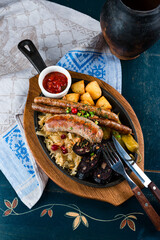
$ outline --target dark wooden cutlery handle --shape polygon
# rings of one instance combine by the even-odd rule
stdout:
[[[148,187],[150,190],[154,195],[159,202],[160,202],[160,189],[153,183],[155,182],[151,182],[148,186]]]
[[[140,188],[137,186],[133,189],[132,190],[135,196],[148,216],[157,230],[158,231],[160,231],[160,217],[154,209],[148,200],[142,192]]]

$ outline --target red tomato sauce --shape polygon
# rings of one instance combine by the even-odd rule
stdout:
[[[59,93],[65,90],[66,86],[67,88],[68,81],[67,77],[63,74],[59,72],[52,72],[48,74],[47,74],[44,79],[43,82],[43,86],[45,90],[51,93]]]

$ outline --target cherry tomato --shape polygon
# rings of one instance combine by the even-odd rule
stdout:
[[[72,108],[71,111],[73,114],[77,114],[78,111],[77,108]]]

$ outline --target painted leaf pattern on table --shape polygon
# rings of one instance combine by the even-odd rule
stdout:
[[[79,216],[78,216],[74,219],[73,223],[72,227],[73,225],[73,229],[74,231],[77,227],[78,229],[79,224],[80,226],[81,221],[81,217]]]
[[[82,223],[87,227],[89,227],[88,221],[87,221],[86,217],[82,216],[81,217]]]
[[[133,215],[129,215],[128,218],[132,218],[137,220],[137,217]]]
[[[75,212],[69,212],[65,213],[65,216],[70,217],[75,217],[79,216],[79,214]]]
[[[127,219],[127,223],[130,229],[134,231],[136,230],[135,224],[131,219]]]
[[[10,201],[6,200],[4,200],[4,202],[7,208],[12,208],[12,205],[11,205]]]
[[[53,212],[52,209],[45,209],[41,212],[40,217],[42,217],[46,215],[47,212],[49,214],[47,215],[51,218],[53,216]]]
[[[82,224],[83,222],[84,226],[89,227],[88,221],[87,221],[86,217],[81,215],[80,213],[74,212],[68,212],[64,215],[67,217],[75,218],[73,222],[73,226],[72,224],[73,230],[77,229],[81,222],[82,220]]]
[[[8,209],[4,212],[3,216],[7,216],[11,214],[12,210],[13,209]]]
[[[45,209],[41,212],[40,217],[43,217],[47,212],[47,210]]]
[[[18,199],[17,198],[13,198],[15,199],[13,200],[11,205],[13,210],[15,208],[16,208],[18,204]]]
[[[126,222],[127,222],[125,218],[124,221],[123,219],[120,225],[120,229],[122,229],[126,226]]]
[[[129,218],[131,218],[137,220],[137,217],[133,215],[128,215],[127,217],[122,220],[120,225],[120,229],[123,229],[127,224],[128,226],[132,231],[136,231],[136,229],[134,221]]]
[[[27,214],[31,212],[35,211],[41,208],[45,208],[41,211],[40,216],[41,218],[47,214],[51,219],[53,215],[53,211],[52,208],[56,206],[67,207],[74,210],[77,210],[77,212],[71,211],[65,213],[64,217],[74,218],[72,225],[73,230],[76,230],[79,226],[82,221],[82,223],[83,225],[88,228],[89,226],[89,224],[87,218],[89,218],[95,221],[104,222],[111,222],[116,221],[120,219],[122,219],[121,223],[120,224],[120,228],[121,230],[125,228],[127,225],[132,231],[136,231],[136,227],[134,222],[133,219],[136,220],[137,220],[137,218],[134,214],[138,215],[136,214],[144,215],[143,213],[137,212],[132,213],[124,215],[125,214],[119,214],[113,217],[115,218],[111,219],[98,219],[90,216],[80,210],[79,207],[74,204],[70,205],[54,203],[55,204],[49,204],[30,210],[27,211],[23,213],[19,213],[15,211],[15,209],[18,205],[18,199],[15,197],[11,203],[9,200],[4,200],[4,203],[7,208],[8,209],[4,210],[1,207],[0,209],[3,213],[4,218],[5,217],[10,215],[14,215],[15,216]]]
[[[52,209],[49,209],[48,212],[49,217],[52,217],[53,216],[53,212]]]
[[[4,203],[5,205],[8,209],[3,212],[3,216],[8,216],[12,213],[13,209],[15,209],[17,207],[18,203],[18,199],[16,198],[14,198],[12,202],[12,204],[10,201],[6,200],[4,200]]]

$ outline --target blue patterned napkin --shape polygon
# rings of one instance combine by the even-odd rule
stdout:
[[[28,208],[32,208],[40,198],[46,185],[48,178],[44,172],[39,168],[34,159],[29,149],[25,140],[24,132],[23,127],[23,113],[24,105],[16,115],[16,123],[9,128],[0,138],[0,154],[1,158],[0,165],[0,169],[13,187],[17,194],[21,200]]]
[[[22,120],[23,112],[23,108],[16,116],[17,123],[13,126],[4,134],[0,140],[0,157],[1,155],[0,168],[15,190],[19,197],[27,207],[31,208],[38,201],[42,194],[45,186],[47,182],[48,178],[37,165],[29,150],[25,141],[23,130]],[[91,75],[100,79],[108,83],[121,92],[121,68],[120,61],[114,56],[110,52],[107,47],[100,51],[94,49],[88,48],[81,48],[70,51],[66,54],[62,58],[58,63],[58,65],[70,70],[87,74]]]
[[[66,54],[62,58],[58,63],[58,65],[63,67],[69,70],[90,75],[98,78],[104,81],[113,87],[118,91],[121,93],[121,67],[119,59],[117,58],[112,54],[111,53],[107,47],[106,47],[101,51],[97,51],[96,49],[84,48],[72,50],[70,51]]]

